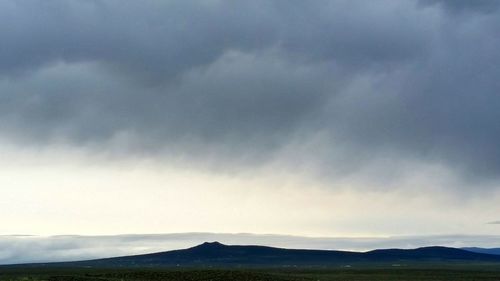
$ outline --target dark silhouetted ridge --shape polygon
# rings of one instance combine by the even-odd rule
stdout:
[[[468,247],[466,248],[462,248],[460,249],[466,250],[471,252],[489,254],[496,255],[500,255],[500,248],[486,248],[472,247]]]
[[[433,262],[496,262],[500,263],[500,256],[472,252],[460,249],[445,247],[426,247],[414,249],[384,249],[365,252],[354,252],[344,251],[288,249],[260,246],[225,245],[218,242],[206,242],[200,245],[186,249],[138,255],[74,262],[43,264],[47,266],[107,267],[162,267],[184,266],[193,267],[216,266],[226,267],[239,266],[324,266],[341,265],[361,263],[365,264],[370,263],[392,263]]]

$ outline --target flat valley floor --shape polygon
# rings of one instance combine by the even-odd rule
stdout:
[[[148,280],[181,281],[270,281],[274,280],[281,281],[330,281],[383,281],[419,281],[440,280],[459,281],[464,280],[473,281],[500,281],[500,266],[470,267],[459,267],[455,266],[446,268],[349,268],[341,269],[336,268],[326,269],[202,269],[104,269],[38,268],[34,267],[24,268],[16,268],[0,267],[0,281],[39,281],[43,280],[52,281],[144,281]]]

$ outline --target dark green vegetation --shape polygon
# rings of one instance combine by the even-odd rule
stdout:
[[[487,281],[500,280],[500,268],[490,265],[478,266],[451,266],[440,268],[342,268],[316,269],[182,269],[126,269],[42,268],[33,267],[23,268],[0,268],[0,281],[97,281],[144,281],[148,280],[177,281],[231,281],[270,281],[274,280],[281,281],[366,281],[392,281],[443,281],[447,280],[452,281]]]

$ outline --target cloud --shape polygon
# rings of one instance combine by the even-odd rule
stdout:
[[[228,50],[239,50],[245,52],[259,52],[268,48],[276,47],[302,59],[322,60],[335,58],[350,64],[356,61],[363,63],[397,60],[413,55],[419,48],[419,33],[405,36],[406,41],[400,40],[401,30],[393,26],[392,17],[385,21],[378,18],[392,10],[407,10],[410,14],[412,23],[400,26],[402,30],[418,31],[419,27],[413,26],[417,14],[401,4],[386,5],[383,9],[377,5],[355,5],[341,2],[335,3],[325,1],[306,4],[297,1],[293,4],[285,1],[257,1],[253,3],[218,1],[205,2],[201,1],[188,3],[176,1],[166,3],[155,1],[122,5],[117,1],[104,2],[100,1],[53,1],[45,3],[13,2],[2,3],[2,15],[6,45],[3,59],[2,68],[6,73],[37,68],[57,60],[72,62],[85,61],[97,61],[110,64],[116,69],[157,76],[161,79],[201,66],[210,65]],[[347,16],[338,8],[354,10],[358,16]],[[372,20],[379,20],[371,30],[366,30],[366,24]],[[123,21],[129,16],[135,21]]]
[[[491,225],[500,224],[500,221],[493,221],[486,223],[489,224],[493,224]]]
[[[77,147],[83,146],[97,152],[118,151],[125,157],[136,155],[166,159],[179,158],[224,170],[236,170],[268,164],[292,159],[322,175],[332,174],[331,180],[340,175],[367,175],[369,181],[383,179],[387,174],[367,173],[378,165],[392,177],[407,177],[419,166],[442,166],[456,174],[466,189],[495,186],[500,165],[500,155],[496,146],[500,140],[498,82],[500,56],[497,51],[500,41],[496,33],[499,19],[497,6],[486,1],[478,2],[447,1],[438,5],[413,1],[356,2],[342,1],[295,2],[283,1],[219,1],[187,2],[183,1],[127,3],[116,1],[65,1],[31,2],[5,1],[0,4],[0,33],[4,42],[0,58],[0,112],[1,138],[25,145],[46,146],[63,141]],[[443,8],[489,11],[469,14],[464,18],[458,13],[443,12]]]
[[[499,1],[491,0],[479,0],[475,1],[459,0],[420,0],[425,5],[440,5],[447,10],[455,13],[466,12],[492,13],[497,11],[500,6]]]

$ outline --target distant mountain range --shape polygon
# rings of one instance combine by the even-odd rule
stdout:
[[[461,249],[477,253],[489,254],[494,255],[500,255],[500,248],[488,248],[470,247],[464,247],[466,248],[461,248]]]
[[[437,246],[412,249],[384,249],[365,252],[358,252],[323,250],[310,250],[288,249],[260,246],[230,246],[215,242],[210,243],[206,242],[192,248],[147,254],[81,261],[22,265],[28,266],[89,267],[175,267],[180,266],[193,267],[218,266],[223,267],[250,266],[321,266],[342,265],[347,266],[358,263],[370,263],[398,265],[419,262],[496,262],[500,263],[500,256],[475,252],[469,250]]]

